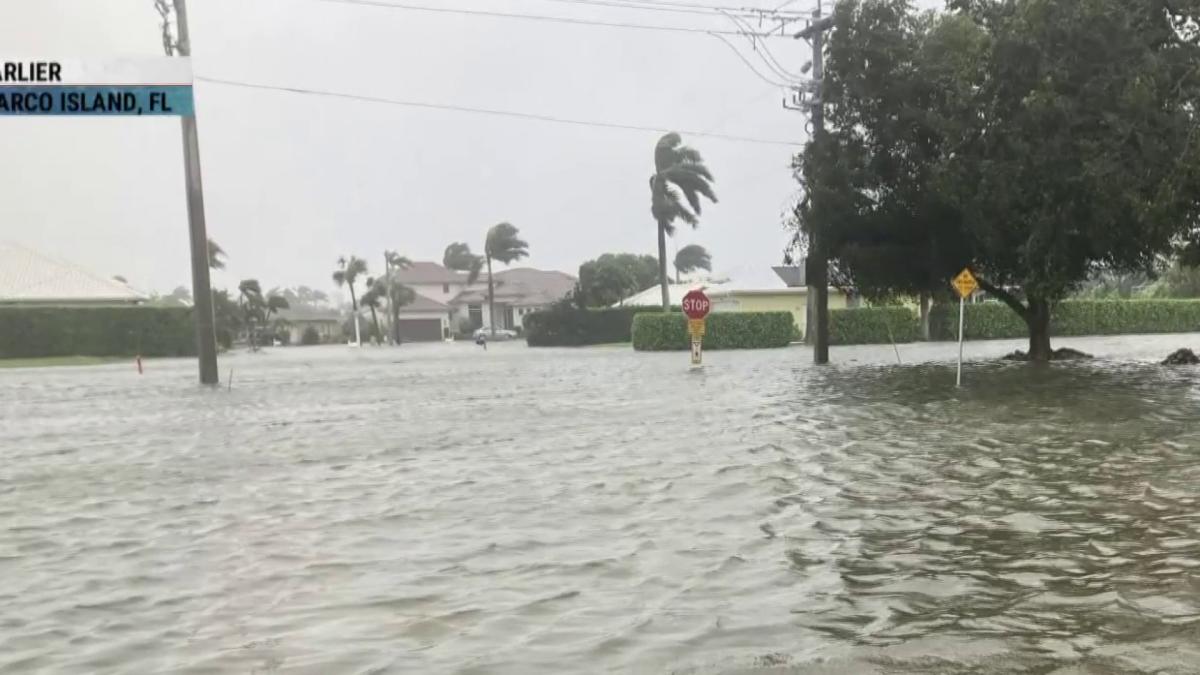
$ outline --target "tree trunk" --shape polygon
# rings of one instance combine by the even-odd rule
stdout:
[[[373,304],[370,308],[374,330],[374,340],[381,342],[383,341],[383,335],[379,324],[375,307]]]
[[[931,340],[931,332],[930,321],[932,305],[932,296],[928,293],[922,293],[919,299],[920,325],[922,340],[927,342]]]
[[[1042,299],[1030,296],[1028,300],[1028,311],[1025,317],[1029,332],[1029,360],[1035,362],[1047,362],[1051,360],[1052,354],[1050,339],[1050,306],[1048,302]]]
[[[670,310],[669,279],[667,270],[666,249],[666,230],[665,225],[661,220],[658,224],[658,240],[659,266],[662,306],[663,311],[666,312]]]
[[[351,281],[349,288],[352,299],[352,308],[355,333],[355,343],[356,347],[361,347],[361,337],[359,323],[359,318],[357,312],[357,301],[353,283]]]
[[[680,271],[678,267],[676,267],[675,270],[675,282],[677,285],[681,283],[681,278]]]
[[[389,296],[389,306],[391,317],[391,323],[390,330],[393,345],[400,345],[401,343],[399,328],[399,308],[395,297]]]
[[[488,277],[488,294],[489,312],[490,334],[494,340],[496,328],[494,300],[494,281],[492,275],[492,270],[491,257],[487,256],[486,261]]]

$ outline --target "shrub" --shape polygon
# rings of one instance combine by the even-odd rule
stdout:
[[[757,349],[786,347],[792,340],[796,330],[791,312],[717,312],[709,315],[706,320],[706,333],[702,342],[706,349]],[[633,347],[637,350],[649,351],[686,350],[690,349],[690,337],[687,331],[687,319],[682,313],[642,312],[633,317],[632,336]]]
[[[0,307],[0,358],[33,358],[55,356],[187,356],[196,354],[195,336],[190,307],[171,307],[126,306],[122,307]]]
[[[885,344],[894,341],[898,343],[912,342],[920,339],[920,327],[915,312],[905,307],[868,307],[862,308],[830,310],[830,345]]]
[[[662,314],[661,308],[644,306],[597,309],[580,308],[569,302],[559,302],[549,309],[526,315],[523,322],[525,327],[527,344],[533,347],[560,346],[576,346],[630,342],[632,338],[632,326],[635,315],[646,313]]]
[[[1062,302],[1052,311],[1051,332],[1053,336],[1071,336],[1187,332],[1200,331],[1200,300],[1078,300]],[[965,336],[967,340],[1021,338],[1028,336],[1026,323],[1006,305],[998,301],[966,305]],[[931,321],[931,330],[935,340],[957,340],[958,307],[943,305],[935,308]]]
[[[319,344],[321,340],[318,332],[313,326],[309,326],[302,332],[300,344],[308,346]]]

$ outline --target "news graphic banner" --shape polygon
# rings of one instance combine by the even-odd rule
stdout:
[[[190,116],[194,114],[190,58],[142,57],[110,59],[0,59],[0,116]]]

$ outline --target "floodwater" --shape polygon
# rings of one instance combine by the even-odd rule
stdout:
[[[965,389],[953,389],[953,344],[900,346],[901,366],[890,346],[834,349],[834,367],[813,369],[805,349],[709,353],[703,371],[689,373],[686,354],[635,354],[625,347],[549,351],[496,343],[486,352],[470,344],[276,349],[222,359],[223,380],[233,368],[233,389],[201,390],[189,361],[150,361],[140,377],[132,364],[0,372],[0,673],[752,673],[1197,673],[1200,666],[1200,370],[1153,364],[1178,346],[1200,346],[1200,335],[1059,340],[1105,357],[1084,365],[1033,367],[990,360],[1019,343],[969,344]]]

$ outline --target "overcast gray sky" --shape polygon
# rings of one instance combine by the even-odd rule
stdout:
[[[657,132],[595,128],[241,88],[200,81],[196,93],[209,231],[229,252],[229,269],[213,280],[220,287],[254,276],[267,287],[305,285],[326,289],[337,256],[357,253],[379,268],[383,249],[395,249],[415,259],[439,260],[447,242],[463,240],[479,250],[487,227],[506,219],[516,225],[531,245],[528,265],[576,273],[579,263],[607,251],[655,252],[655,226],[648,213],[648,179]],[[718,272],[753,278],[779,262],[785,238],[780,216],[797,189],[787,165],[794,148],[689,135],[688,130],[803,143],[804,116],[781,109],[782,90],[759,79],[728,46],[710,36],[403,10],[320,0],[190,0],[195,75],[199,76],[678,130],[702,153],[716,176],[720,204],[706,208],[698,231],[682,228],[669,248],[697,242],[710,248]],[[122,274],[140,288],[163,291],[191,283],[178,119],[3,118],[0,136],[0,239],[14,240],[107,274]],[[46,58],[162,54],[154,0],[1,0],[0,41],[9,56]],[[721,17],[605,7],[561,0],[405,0],[405,4],[726,30],[733,26]],[[776,38],[771,47],[783,65],[795,71],[809,57],[801,42]],[[774,7],[782,0],[688,1],[693,4]],[[731,36],[744,56],[766,71],[745,42]],[[788,9],[811,7],[814,0],[797,0]]]

